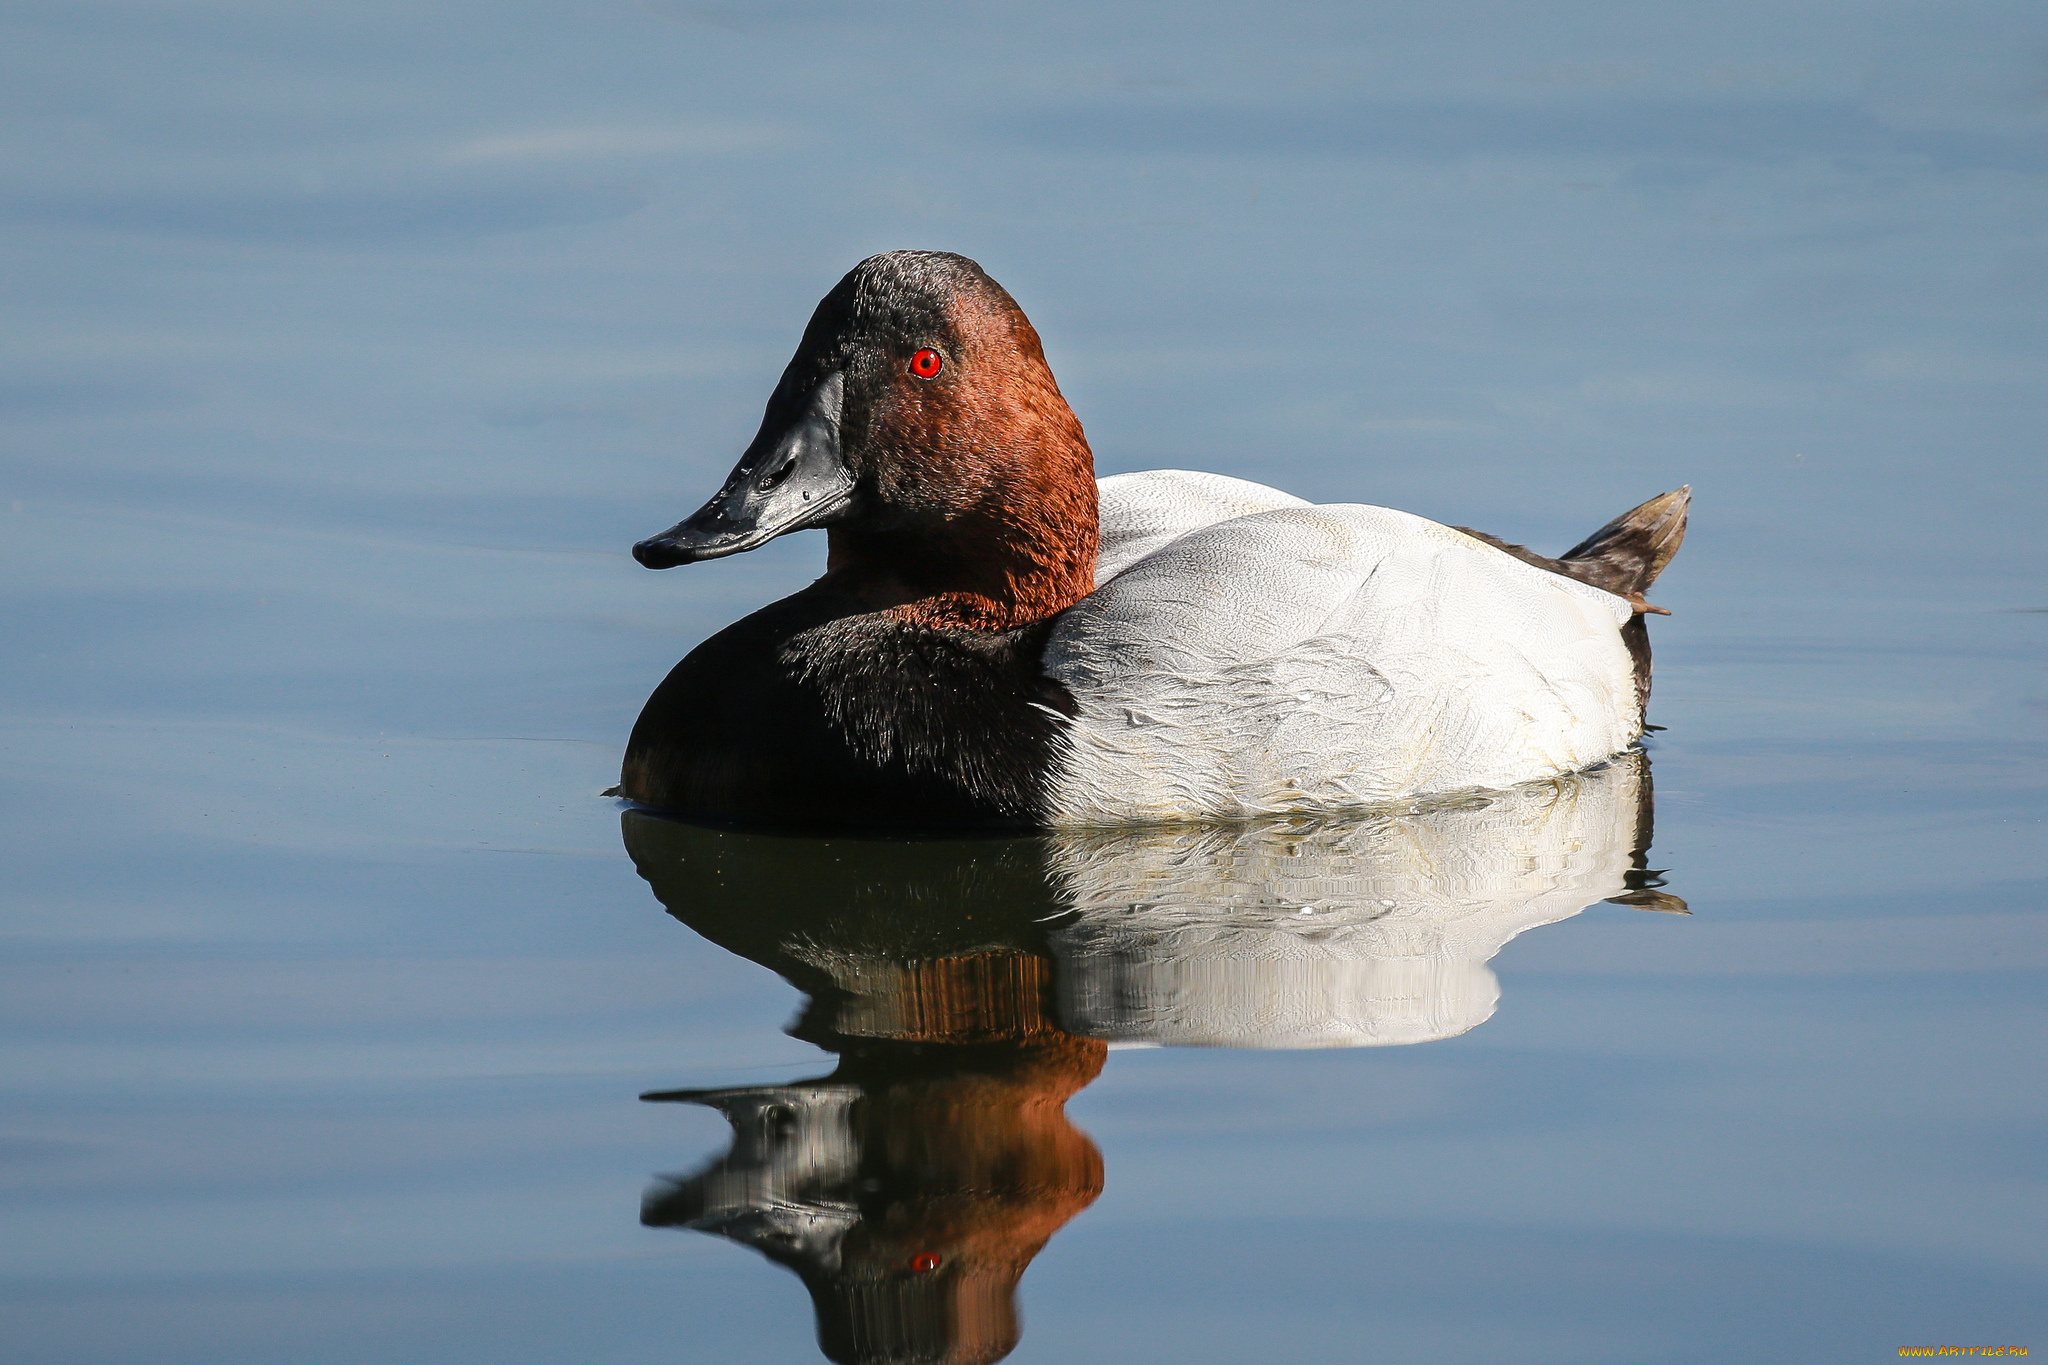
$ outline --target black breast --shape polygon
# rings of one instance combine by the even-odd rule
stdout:
[[[816,586],[745,618],[700,645],[673,670],[647,702],[629,741],[619,793],[642,803],[705,817],[777,824],[927,827],[1040,824],[1044,818],[1047,782],[1063,745],[1061,714],[1073,714],[1065,688],[1041,675],[1039,663],[1049,622],[998,634],[928,628],[860,610],[849,598]]]

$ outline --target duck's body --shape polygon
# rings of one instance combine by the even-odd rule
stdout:
[[[929,253],[894,253],[865,262],[820,307],[750,452],[712,505],[635,552],[652,567],[746,549],[786,530],[828,525],[833,549],[825,578],[705,641],[651,697],[630,741],[620,793],[638,801],[717,818],[790,823],[1083,825],[1337,809],[1538,779],[1594,765],[1640,735],[1647,670],[1639,598],[1683,535],[1684,493],[1653,500],[1557,562],[1389,508],[1314,504],[1243,480],[1159,470],[1094,482],[1087,448],[1016,305],[968,261]]]
[[[1045,669],[1074,695],[1076,711],[1053,800],[1054,823],[1117,823],[1195,815],[1226,818],[1375,804],[1422,794],[1497,787],[1587,767],[1623,749],[1641,732],[1633,665],[1618,631],[1634,612],[1623,598],[1536,568],[1447,527],[1389,508],[1344,504],[1289,506],[1218,522],[1168,540],[1128,565],[1056,621],[1046,648]]]

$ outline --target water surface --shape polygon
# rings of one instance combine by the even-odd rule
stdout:
[[[5,19],[4,246],[5,857],[0,1286],[9,1359],[52,1362],[817,1360],[817,1303],[853,1305],[851,1282],[957,1288],[989,1350],[1022,1325],[1014,1361],[1865,1361],[1910,1345],[2043,1345],[2044,740],[2043,258],[2048,159],[2037,12],[2006,4],[1675,8],[690,5],[574,7],[17,5]],[[1643,858],[1629,766],[1542,801],[1275,834],[884,849],[854,868],[628,812],[601,798],[640,700],[695,640],[816,574],[817,538],[656,576],[624,553],[707,496],[739,451],[816,298],[864,253],[907,245],[974,255],[1031,313],[1105,472],[1185,465],[1406,509],[1556,551],[1643,497],[1691,482],[1693,534],[1658,589],[1654,836]],[[809,1096],[822,1172],[791,1206],[861,1254],[806,1282],[701,1212],[746,1209],[779,1166],[728,1117]],[[661,1204],[723,1160],[738,1198]],[[725,905],[688,869],[708,856],[748,869]]]

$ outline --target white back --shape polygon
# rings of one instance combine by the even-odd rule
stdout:
[[[1098,587],[1151,552],[1190,532],[1221,522],[1263,511],[1310,505],[1305,500],[1254,482],[1214,474],[1175,470],[1160,470],[1116,475],[1098,481],[1100,536],[1096,582]]]
[[[1446,527],[1406,513],[1370,506],[1301,504],[1222,521],[1166,540],[1060,617],[1047,644],[1045,670],[1072,692],[1079,707],[1068,752],[1052,786],[1055,824],[1108,824],[1372,806],[1420,794],[1508,786],[1585,768],[1625,748],[1640,731],[1632,664],[1617,632],[1632,612],[1623,599],[1540,570]]]

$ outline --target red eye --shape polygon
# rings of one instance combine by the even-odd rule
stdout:
[[[924,1253],[913,1258],[910,1264],[911,1271],[920,1274],[928,1274],[939,1268],[941,1262],[939,1257],[930,1253]],[[935,362],[933,372],[936,373],[937,366]]]
[[[943,369],[943,359],[934,349],[924,348],[915,352],[910,362],[910,372],[922,379],[934,379]]]

